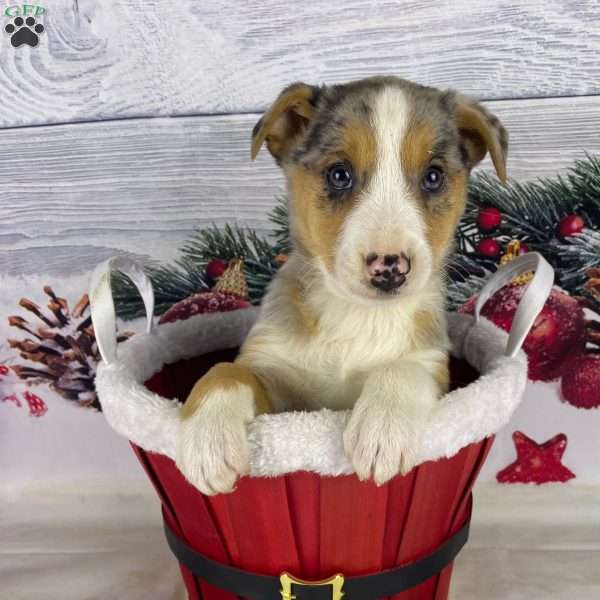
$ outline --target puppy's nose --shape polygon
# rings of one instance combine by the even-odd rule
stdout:
[[[382,255],[372,252],[366,256],[365,260],[367,273],[371,284],[376,288],[386,292],[390,292],[402,286],[406,282],[406,277],[410,270],[410,259],[404,254],[388,254]]]

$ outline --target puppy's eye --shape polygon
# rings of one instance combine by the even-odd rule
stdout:
[[[347,163],[336,163],[328,168],[326,175],[327,184],[330,190],[336,192],[345,191],[351,189],[353,182],[352,167]]]
[[[436,192],[440,190],[443,184],[444,178],[444,174],[441,168],[436,166],[430,166],[426,171],[423,177],[421,184],[422,189],[426,192],[431,193]]]

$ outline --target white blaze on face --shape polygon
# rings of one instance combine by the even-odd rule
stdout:
[[[400,292],[415,291],[423,287],[431,273],[431,253],[426,241],[425,225],[418,199],[407,181],[401,165],[401,149],[410,125],[411,110],[407,97],[401,89],[389,87],[380,92],[372,106],[371,125],[374,131],[377,147],[377,161],[369,183],[358,199],[357,207],[349,214],[340,236],[336,264],[336,272],[355,293],[376,293],[366,287],[365,266],[364,258],[372,252],[380,255],[405,253],[411,260],[411,272]]]

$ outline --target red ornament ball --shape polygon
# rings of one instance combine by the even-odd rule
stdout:
[[[561,392],[565,401],[578,408],[588,409],[600,407],[600,354],[581,354],[568,361],[565,365],[561,382]]]
[[[207,263],[205,271],[208,278],[215,280],[222,276],[228,266],[227,262],[215,258]]]
[[[502,214],[499,209],[492,207],[487,207],[480,210],[477,219],[477,224],[480,230],[484,232],[492,231],[501,225],[502,218]]]
[[[583,351],[586,341],[584,312],[578,302],[567,294],[557,289],[553,289],[543,309],[536,319],[522,347],[528,356],[529,367],[528,372],[530,380],[551,381],[561,376],[563,365],[573,354]],[[509,285],[498,291],[483,307],[482,314],[505,331],[509,331],[519,302],[525,289],[526,285]],[[458,311],[473,315],[476,297],[472,297]]]
[[[166,312],[162,314],[159,320],[159,324],[173,322],[187,319],[198,314],[221,312],[226,312],[251,306],[250,302],[235,295],[211,291],[198,293],[178,302],[169,308]]]
[[[488,258],[495,259],[500,255],[501,249],[500,244],[494,239],[488,238],[484,238],[477,243],[475,248],[476,252],[480,255]]]
[[[566,216],[560,220],[557,229],[557,237],[561,239],[578,234],[582,231],[585,225],[583,218],[578,215],[572,214]]]

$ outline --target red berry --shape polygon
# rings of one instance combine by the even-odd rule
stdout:
[[[212,259],[206,266],[206,275],[211,279],[215,280],[222,276],[224,272],[227,268],[227,263],[219,259]]]
[[[557,230],[557,236],[561,239],[578,234],[582,231],[585,225],[583,218],[578,215],[572,214],[566,216],[560,220]]]
[[[529,252],[529,247],[524,243],[520,243],[519,251],[519,255],[522,255],[528,252]]]
[[[502,214],[499,209],[492,207],[487,207],[480,210],[477,219],[477,223],[480,230],[484,232],[492,231],[500,225],[502,218]]]
[[[477,253],[483,256],[490,258],[497,258],[500,254],[501,248],[499,243],[494,239],[486,238],[479,241],[476,245],[475,249]]]
[[[561,392],[565,401],[579,408],[589,409],[593,408],[600,407],[600,354],[580,354],[567,362],[564,369],[561,384]]]

